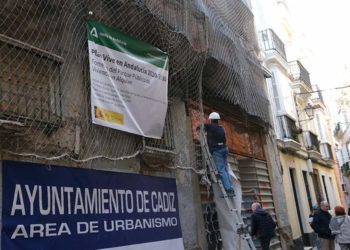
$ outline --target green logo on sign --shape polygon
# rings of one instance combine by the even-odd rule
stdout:
[[[97,38],[98,38],[98,36],[97,31],[95,27],[93,27],[91,31],[91,35]]]

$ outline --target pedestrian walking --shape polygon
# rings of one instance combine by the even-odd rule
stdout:
[[[332,234],[335,235],[335,240],[339,245],[341,250],[350,250],[350,216],[345,214],[345,210],[343,206],[336,206],[335,209],[335,217],[332,218],[330,222],[329,228],[330,228]]]
[[[319,209],[317,205],[313,205],[312,208],[312,210],[309,215],[308,221],[311,227],[312,227],[312,223],[314,218],[314,216],[318,210]],[[320,241],[317,234],[314,234],[314,242],[317,249],[317,250],[321,250]]]
[[[234,192],[233,183],[231,178],[227,170],[228,162],[227,163],[228,149],[226,143],[226,133],[224,127],[219,124],[220,116],[217,112],[213,112],[209,115],[210,123],[208,124],[204,124],[204,127],[207,135],[206,135],[210,153],[211,153],[219,173],[222,180],[223,185],[226,191],[228,196],[234,196]]]
[[[261,208],[261,204],[256,202],[252,204],[252,209],[253,213],[251,219],[251,234],[252,236],[256,236],[259,240],[261,245],[262,250],[268,250],[270,245],[271,238],[275,235],[275,231],[276,225],[271,216],[265,209]]]
[[[332,216],[329,212],[329,205],[327,201],[322,201],[320,204],[320,209],[315,213],[312,224],[311,225],[314,230],[317,234],[319,238],[320,242],[321,250],[334,250],[335,247],[334,238],[329,227],[330,221]]]

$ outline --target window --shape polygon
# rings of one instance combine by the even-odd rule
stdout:
[[[323,199],[323,194],[322,196],[321,186],[319,180],[319,173],[317,169],[315,169],[314,168],[313,173],[310,174],[312,178],[313,184],[315,190],[316,198],[318,205]]]
[[[321,151],[323,158],[325,158],[327,160],[332,160],[334,159],[332,151],[332,148],[330,144],[326,143],[322,143],[320,146]]]
[[[302,171],[305,185],[305,187],[307,195],[308,202],[310,210],[311,212],[312,208],[312,201],[309,185],[307,174],[307,171]]]
[[[303,223],[302,217],[301,215],[299,202],[297,188],[296,188],[298,184],[297,183],[295,177],[296,179],[296,176],[295,169],[290,168],[289,171],[290,171],[290,175],[293,192],[294,199],[296,207],[298,219],[299,221],[300,230],[302,234],[304,234],[303,225],[302,227]]]
[[[316,134],[312,133],[311,131],[307,131],[306,136],[307,134],[306,141],[306,145],[308,150],[313,150],[319,152],[320,152],[320,143]]]
[[[348,192],[347,189],[347,188],[346,184],[341,184],[342,188],[342,191],[346,193]]]
[[[331,196],[333,204],[336,204],[337,203],[335,198],[336,194],[334,187],[333,183],[334,184],[331,177],[329,177],[331,191],[332,197]]]
[[[325,180],[325,176],[323,175],[322,175],[322,180],[323,184],[326,197],[326,199],[329,205],[330,205],[328,193],[326,184]],[[328,208],[331,209],[331,207]]]
[[[290,118],[287,116],[280,116],[279,118],[280,124],[282,128],[283,132],[283,138],[292,139],[295,141],[299,142],[299,140],[298,136],[299,132],[297,127],[295,121]]]
[[[322,125],[319,114],[316,114],[316,118],[318,131],[321,138],[320,137],[321,141],[327,140],[326,139],[324,133],[325,132]]]
[[[23,122],[36,122],[44,126],[50,125],[57,125],[57,122],[61,120],[62,114],[60,76],[60,69],[63,59],[60,57],[0,34],[0,119],[11,120]]]
[[[277,111],[281,110],[281,106],[279,98],[278,87],[276,81],[274,72],[271,72],[271,79],[273,94],[275,106]]]

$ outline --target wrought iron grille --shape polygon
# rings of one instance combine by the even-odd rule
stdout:
[[[42,126],[48,126],[48,124],[57,127],[62,117],[61,90],[60,81],[60,68],[63,60],[44,51],[5,36],[0,35],[0,118],[3,119],[27,123],[31,123],[35,122]]]
[[[203,206],[203,215],[205,226],[207,243],[208,245],[208,250],[221,250],[222,248],[222,242],[217,214],[215,207],[215,203],[208,203],[204,205]]]
[[[277,52],[286,60],[286,57],[285,46],[281,39],[278,37],[272,29],[266,29],[268,30],[263,30],[259,32],[260,37],[262,42],[263,47],[265,51],[271,50],[275,50]]]

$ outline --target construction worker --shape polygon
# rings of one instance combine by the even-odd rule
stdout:
[[[222,180],[222,182],[228,196],[234,196],[234,192],[232,180],[229,174],[227,169],[228,165],[227,159],[228,153],[228,149],[226,143],[226,135],[225,130],[223,126],[219,125],[220,115],[216,112],[212,112],[209,116],[210,124],[203,124],[206,132],[207,141],[209,148],[210,153],[211,153],[217,168]]]

